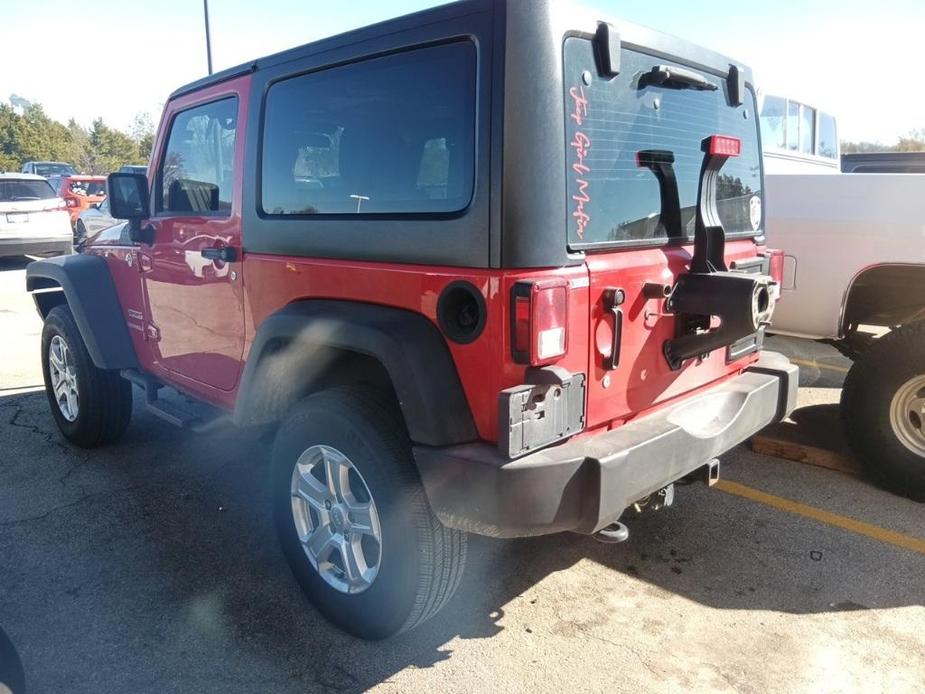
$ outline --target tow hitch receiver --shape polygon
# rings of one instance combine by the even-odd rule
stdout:
[[[725,262],[725,234],[716,205],[720,170],[728,159],[739,154],[741,143],[735,138],[714,135],[703,140],[704,159],[701,171],[695,222],[694,252],[689,272],[679,277],[666,303],[667,310],[678,315],[676,337],[665,342],[663,349],[666,359],[673,370],[679,370],[686,360],[705,355],[718,348],[727,346],[758,331],[769,323],[774,307],[773,279],[768,276],[729,271]],[[719,326],[712,326],[713,317],[719,318]]]

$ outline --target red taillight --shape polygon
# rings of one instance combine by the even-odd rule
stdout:
[[[719,156],[736,157],[740,156],[741,150],[741,140],[734,137],[718,135],[714,135],[709,138],[708,153],[712,156]]]
[[[532,282],[518,282],[512,289],[512,351],[515,362],[538,366],[551,363],[565,355],[567,347],[568,284],[566,280],[555,279]]]
[[[72,208],[77,207],[80,205],[79,199],[75,197],[66,197],[64,200],[66,207]]]
[[[785,255],[783,250],[776,250],[768,250],[769,262],[769,274],[773,280],[780,285],[783,281],[784,269],[784,259]]]

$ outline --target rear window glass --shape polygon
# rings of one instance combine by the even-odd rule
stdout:
[[[273,84],[267,96],[264,122],[261,203],[264,212],[273,215],[450,213],[464,210],[471,200],[474,182],[475,78],[475,47],[468,41],[414,50],[295,77]]]
[[[49,199],[56,197],[55,193],[51,186],[46,181],[40,180],[16,179],[0,179],[0,202],[10,202]]]
[[[72,166],[64,164],[37,164],[34,166],[36,174],[47,177],[50,176],[61,175],[65,175],[77,173]]]
[[[756,234],[761,222],[761,166],[755,96],[747,89],[744,106],[734,107],[728,104],[725,81],[712,75],[703,75],[717,90],[648,85],[642,76],[658,65],[673,65],[669,62],[629,50],[622,50],[620,75],[609,80],[598,76],[592,42],[572,37],[566,41],[565,80],[567,193],[569,206],[568,237],[571,247],[660,241],[669,235],[660,219],[661,203],[660,184],[652,169],[637,166],[637,153],[648,149],[671,153],[677,182],[683,237],[693,237],[697,198],[703,154],[700,143],[716,133],[741,139],[741,156],[728,159],[720,174],[717,208],[727,234]]]
[[[101,181],[72,180],[67,183],[65,193],[85,197],[94,197],[106,195],[106,181]]]

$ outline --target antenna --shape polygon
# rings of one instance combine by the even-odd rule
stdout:
[[[206,44],[207,56],[208,74],[213,75],[211,48],[210,31],[208,5],[208,0],[203,0]]]

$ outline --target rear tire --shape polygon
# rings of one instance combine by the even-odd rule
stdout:
[[[848,441],[870,477],[893,492],[920,501],[925,501],[925,322],[901,327],[880,338],[858,358],[845,380],[841,402],[841,410]]]
[[[81,220],[78,220],[75,226],[74,240],[73,245],[74,247],[78,247],[86,241],[87,236],[87,232],[86,228],[84,224]]]
[[[90,448],[114,442],[123,435],[130,421],[132,410],[132,386],[115,371],[100,369],[94,365],[68,306],[59,304],[50,310],[45,320],[41,343],[42,365],[46,392],[53,417],[59,429],[66,439],[81,447]]]
[[[410,442],[393,405],[370,389],[346,387],[319,392],[299,402],[279,430],[273,449],[273,489],[275,521],[283,551],[302,589],[321,614],[346,631],[364,639],[381,639],[412,628],[438,613],[459,586],[466,557],[466,534],[444,527],[431,511],[413,461]],[[350,565],[362,567],[353,585],[343,553],[352,551],[342,538],[355,538],[362,537],[362,559]],[[339,494],[331,491],[330,479],[344,479],[352,500],[343,504]],[[344,469],[348,472],[329,476],[327,471]],[[371,510],[349,513],[350,509],[363,507]],[[374,527],[378,533],[361,529]],[[305,479],[311,489],[304,491]],[[312,537],[323,538],[313,544]]]

